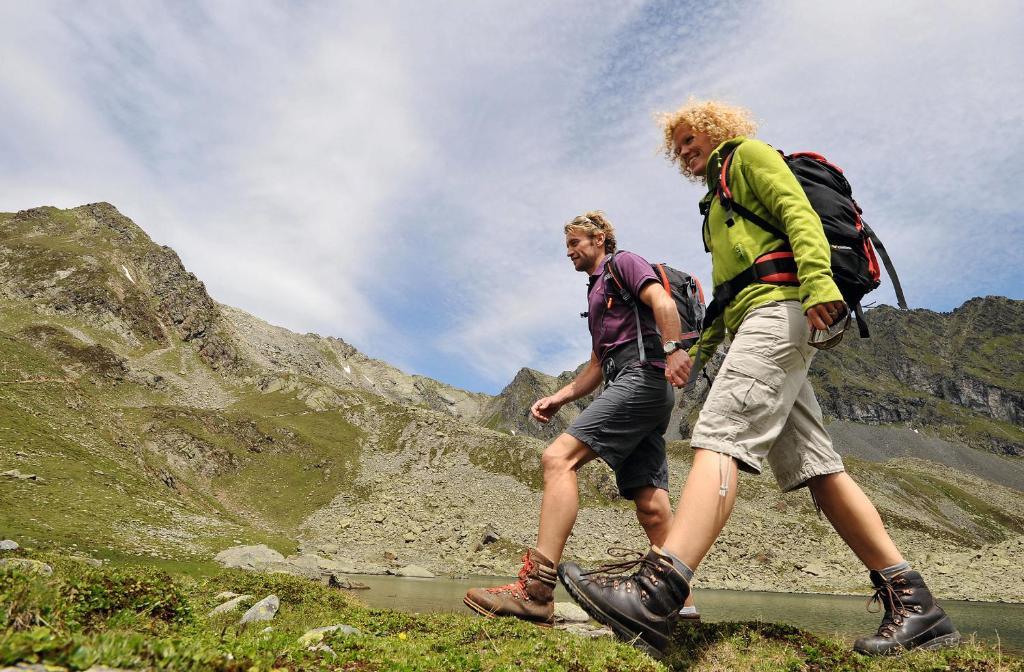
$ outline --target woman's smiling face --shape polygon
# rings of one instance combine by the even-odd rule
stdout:
[[[680,123],[672,134],[673,142],[673,152],[676,159],[694,176],[705,176],[708,158],[714,149],[709,135],[705,132],[695,131],[686,123]]]

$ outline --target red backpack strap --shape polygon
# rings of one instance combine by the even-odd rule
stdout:
[[[731,191],[728,185],[728,172],[731,165],[733,155],[738,147],[729,151],[723,159],[719,174],[717,191],[720,198],[724,203],[726,200],[731,202],[733,199]]]
[[[660,263],[652,264],[652,266],[655,271],[660,278],[662,286],[671,297],[671,286],[667,276],[664,270],[664,266]]]

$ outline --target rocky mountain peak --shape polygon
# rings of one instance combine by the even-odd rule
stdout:
[[[39,314],[78,316],[115,337],[127,347],[144,347],[147,343],[167,347],[172,337],[194,344],[203,360],[214,369],[233,364],[236,356],[220,325],[220,313],[201,282],[185,269],[172,249],[156,245],[142,229],[108,203],[94,203],[67,210],[44,206],[11,214],[0,214],[0,294],[13,299],[28,300]]]

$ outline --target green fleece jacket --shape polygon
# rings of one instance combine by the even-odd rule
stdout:
[[[699,350],[702,362],[708,362],[727,330],[734,335],[750,310],[773,301],[800,300],[805,311],[814,305],[843,299],[831,273],[831,251],[820,221],[797,180],[779,153],[765,142],[738,137],[723,143],[712,152],[707,164],[708,191],[701,204],[710,204],[708,223],[703,232],[704,240],[712,255],[712,282],[716,286],[732,278],[751,266],[757,257],[785,246],[784,241],[734,213],[734,226],[727,227],[725,210],[715,193],[723,156],[735,147],[727,181],[735,201],[787,233],[797,266],[799,287],[755,283],[741,291],[689,352],[695,358]]]

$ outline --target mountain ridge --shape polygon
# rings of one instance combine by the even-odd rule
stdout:
[[[542,386],[568,381],[533,371],[522,375],[506,397],[467,392],[371,359],[340,339],[294,333],[213,300],[171,249],[160,247],[107,203],[66,210],[43,208],[0,215],[0,471],[0,526],[26,546],[70,549],[98,557],[147,557],[154,561],[207,562],[216,552],[237,544],[266,543],[286,554],[301,551],[343,560],[365,571],[385,571],[413,562],[439,573],[512,573],[522,546],[532,544],[543,477],[538,459],[546,440],[529,434],[542,429],[522,412]],[[849,458],[849,468],[877,502],[897,541],[934,574],[941,595],[1024,601],[1020,568],[1010,563],[1024,543],[1024,503],[1011,482],[996,483],[940,464],[915,460],[920,451],[891,464]],[[779,493],[769,477],[744,478],[733,522],[702,568],[702,586],[769,590],[857,591],[864,586],[856,559],[826,531],[806,495]],[[596,563],[608,546],[644,544],[630,506],[616,497],[611,472],[598,463],[581,470],[580,523],[566,550],[569,556]],[[690,455],[684,436],[699,404],[700,389],[677,405],[669,450],[673,498],[688,470]],[[980,378],[995,365],[994,386],[1014,392],[1016,360],[996,365],[971,360],[970,374]],[[896,377],[884,387],[891,398],[914,409],[945,408],[899,386]],[[929,361],[921,362],[920,377],[934,383]],[[876,365],[867,361],[860,376],[870,383]],[[817,549],[806,545],[807,535],[826,540]],[[962,572],[939,572],[968,562]]]

